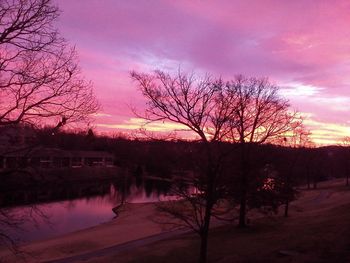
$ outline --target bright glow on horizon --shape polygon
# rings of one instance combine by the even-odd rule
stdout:
[[[318,145],[334,145],[339,144],[342,139],[350,134],[350,126],[347,126],[342,124],[330,123],[326,123],[317,121],[310,119],[305,119],[304,123],[312,132],[311,136],[310,136],[313,142],[314,142]]]
[[[149,122],[143,119],[139,118],[130,118],[130,119],[117,124],[107,124],[99,123],[101,124],[96,124],[97,127],[100,127],[112,129],[133,130],[135,130],[145,128],[149,131],[154,132],[161,132],[182,131],[188,131],[188,128],[187,128],[183,125],[172,122],[167,121]]]

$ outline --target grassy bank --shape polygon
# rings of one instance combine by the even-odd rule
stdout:
[[[241,263],[256,262],[340,262],[350,262],[350,190],[339,184],[330,184],[324,183],[319,190],[303,191],[300,199],[293,203],[290,218],[284,218],[280,216],[256,219],[247,229],[239,229],[233,225],[220,227],[211,230],[209,242],[209,262],[237,262]],[[169,263],[176,262],[196,262],[199,244],[198,237],[192,234],[159,242],[130,251],[102,258],[92,259],[87,262],[165,262]]]

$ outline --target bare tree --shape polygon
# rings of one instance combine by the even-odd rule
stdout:
[[[209,76],[205,76],[201,78],[194,75],[187,75],[181,72],[174,76],[161,71],[156,71],[152,74],[147,74],[132,72],[131,75],[132,79],[136,81],[143,95],[147,100],[147,108],[145,113],[142,117],[149,121],[159,121],[166,120],[181,124],[188,130],[197,135],[202,149],[201,154],[203,154],[202,163],[190,182],[197,189],[199,194],[193,195],[177,187],[177,194],[182,193],[181,197],[185,198],[183,201],[175,206],[165,208],[163,209],[184,222],[189,227],[195,230],[199,234],[201,241],[199,262],[206,262],[207,258],[207,244],[209,228],[213,209],[221,198],[220,181],[223,155],[220,151],[220,141],[224,140],[230,130],[228,123],[233,113],[231,106],[230,97],[225,95],[224,84],[220,79],[214,79]]]
[[[291,112],[289,102],[278,95],[278,87],[269,82],[267,78],[248,78],[240,75],[226,85],[227,93],[230,97],[230,101],[234,103],[231,107],[234,109],[234,115],[231,121],[231,131],[230,135],[233,142],[239,143],[240,147],[240,209],[239,226],[243,227],[246,226],[246,221],[247,199],[249,194],[250,168],[250,147],[255,144],[272,143],[277,142],[289,132],[293,131],[298,125],[300,121],[296,112]]]
[[[24,124],[36,125],[40,124],[53,125],[54,129],[58,129],[68,123],[85,121],[89,119],[89,115],[96,112],[100,107],[93,93],[91,83],[85,80],[81,74],[78,66],[76,52],[57,31],[54,24],[59,15],[59,11],[52,0],[0,0],[0,127],[6,127],[11,125]],[[4,210],[0,210],[0,240],[9,240],[3,229],[3,224],[16,228],[23,218],[15,218]]]
[[[59,34],[53,24],[59,14],[57,7],[53,5],[52,0],[1,0],[0,5],[0,125],[24,123],[38,124],[43,123],[52,123],[63,125],[69,122],[83,121],[92,113],[96,112],[98,105],[93,93],[91,84],[82,78],[77,62],[76,53]]]

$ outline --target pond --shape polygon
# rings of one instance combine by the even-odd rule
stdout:
[[[18,227],[9,228],[5,231],[11,238],[21,242],[26,242],[51,238],[75,231],[91,227],[111,220],[116,216],[112,210],[112,208],[125,201],[129,203],[135,203],[156,202],[160,200],[168,200],[174,198],[167,194],[171,183],[157,180],[145,180],[138,183],[128,181],[118,182],[106,182],[100,185],[92,185],[84,186],[78,185],[74,187],[61,189],[57,188],[53,189],[39,190],[23,193],[16,193],[15,196],[2,196],[7,202],[13,205],[14,200],[26,205],[18,205],[1,209],[15,222],[18,221]]]

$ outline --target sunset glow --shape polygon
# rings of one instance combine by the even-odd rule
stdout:
[[[342,0],[90,0],[0,0],[0,262],[149,262],[153,263],[208,262],[350,262],[350,161],[350,0]]]
[[[132,70],[150,71],[156,69],[171,71],[179,68],[199,72],[209,72],[214,75],[229,79],[238,74],[260,77],[265,76],[281,87],[281,94],[289,99],[292,107],[306,115],[305,124],[311,131],[314,142],[318,144],[337,144],[340,139],[350,134],[350,119],[348,113],[350,109],[350,35],[349,31],[350,15],[350,1],[212,1],[206,0],[154,1],[106,1],[88,0],[83,3],[79,1],[57,0],[57,4],[62,11],[59,23],[59,29],[69,42],[76,45],[84,75],[93,81],[96,94],[102,105],[102,111],[95,115],[95,125],[98,131],[105,132],[133,131],[141,126],[142,121],[136,118],[130,108],[144,109],[144,99],[128,74]],[[162,132],[183,129],[178,125],[166,123],[150,125],[149,130]]]

